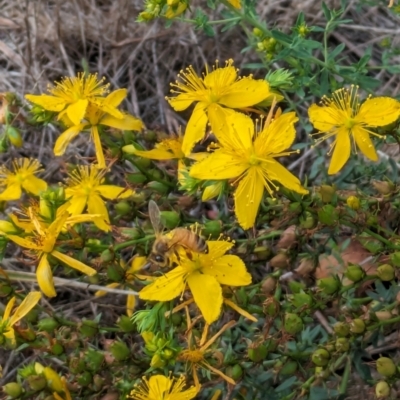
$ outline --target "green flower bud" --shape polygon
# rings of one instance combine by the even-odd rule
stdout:
[[[315,376],[322,379],[327,379],[330,377],[331,373],[329,369],[325,369],[321,366],[317,366],[315,369]]]
[[[390,358],[386,357],[380,357],[376,362],[376,368],[378,373],[383,376],[388,377],[394,376],[397,370],[395,364]]]
[[[53,344],[50,349],[51,353],[57,356],[58,356],[64,353],[64,349],[62,345],[59,343],[57,342]]]
[[[301,318],[296,314],[292,313],[287,313],[285,314],[284,325],[285,331],[292,335],[294,335],[302,331],[303,329],[303,322]]]
[[[285,375],[291,375],[295,374],[298,368],[298,364],[296,361],[290,360],[284,364],[280,370],[280,374]]]
[[[35,391],[39,391],[43,390],[46,386],[47,385],[47,381],[45,377],[41,375],[31,375],[26,378],[26,380],[30,389]]]
[[[358,265],[350,264],[347,268],[344,274],[349,280],[353,282],[357,282],[363,279],[365,275],[365,272],[362,267]]]
[[[111,280],[115,282],[121,282],[125,277],[125,271],[120,264],[114,264],[107,267],[107,277]],[[105,260],[109,256],[107,252],[105,255]],[[106,252],[106,250],[102,253]]]
[[[344,322],[338,322],[334,324],[333,329],[336,334],[340,337],[344,337],[348,336],[350,332],[350,325]]]
[[[306,293],[302,292],[298,293],[295,293],[293,296],[292,302],[294,306],[299,308],[304,307],[311,307],[313,300],[312,296]]]
[[[124,342],[120,341],[114,341],[110,347],[110,351],[114,358],[118,361],[122,361],[128,359],[130,355],[130,351],[128,347]]]
[[[218,220],[211,220],[213,221],[208,221],[204,224],[204,228],[202,230],[202,234],[205,238],[209,238],[214,239],[218,238],[222,231],[222,221]]]
[[[23,391],[23,389],[21,385],[19,383],[15,382],[10,382],[3,386],[2,388],[5,393],[13,399],[17,399],[18,398],[22,395]]]
[[[377,269],[377,274],[379,278],[383,281],[390,281],[394,279],[395,277],[395,271],[393,267],[389,264],[382,264],[384,265],[380,265]]]
[[[354,196],[349,196],[346,200],[347,205],[348,205],[351,209],[356,210],[360,209],[360,201],[358,197]]]
[[[253,29],[253,34],[258,37],[262,37],[263,35],[263,31],[260,29],[256,27],[254,28]]]
[[[135,331],[135,326],[133,322],[132,323],[131,318],[125,315],[121,315],[118,320],[117,322],[117,326],[125,333],[130,333]]]
[[[131,173],[126,175],[126,178],[129,183],[135,184],[139,185],[144,183],[147,181],[147,177],[141,173],[139,172],[135,173]]]
[[[150,366],[153,368],[162,368],[166,365],[166,361],[162,359],[160,355],[157,353],[155,354],[154,354],[151,360]]]
[[[105,358],[104,354],[99,351],[95,350],[89,350],[85,358],[86,365],[88,370],[95,372],[97,372],[101,367],[103,363]]]
[[[383,399],[389,397],[390,395],[391,390],[389,384],[385,381],[380,381],[376,384],[375,388],[375,392],[377,399]]]
[[[78,384],[84,387],[85,387],[91,384],[92,382],[92,375],[89,371],[85,371],[81,374],[76,377]]]
[[[321,223],[326,225],[328,226],[332,226],[336,224],[339,220],[339,214],[338,212],[333,205],[329,204],[325,204],[318,212],[318,218]]]
[[[364,321],[358,318],[354,319],[353,319],[350,324],[350,331],[355,334],[360,334],[364,332],[365,330],[365,325]]]
[[[280,304],[277,300],[272,297],[269,297],[263,304],[263,310],[265,314],[271,316],[271,317],[275,317],[279,312],[280,308]]]
[[[180,221],[180,214],[175,211],[162,211],[160,212],[161,216],[161,221],[164,226],[169,230],[176,228],[179,225]]]
[[[315,227],[316,223],[315,217],[314,216],[311,212],[307,211],[306,211],[299,217],[300,226],[305,229],[311,229]]]
[[[6,131],[6,134],[11,143],[16,147],[21,147],[23,143],[20,131],[17,128],[10,126],[9,125]]]
[[[84,360],[80,358],[76,357],[72,357],[69,362],[69,367],[72,373],[77,374],[83,372],[85,369],[86,368]]]
[[[170,320],[172,324],[172,325],[176,326],[180,326],[182,322],[182,318],[181,314],[175,313],[174,313],[170,316]]]
[[[340,288],[340,281],[335,277],[325,277],[327,278],[322,278],[317,280],[317,285],[320,290],[324,293],[328,295],[331,295],[337,292]]]
[[[152,165],[152,160],[147,158],[141,157],[136,157],[134,161],[134,164],[141,170],[149,170],[149,169]]]
[[[164,195],[168,193],[169,191],[169,187],[160,182],[156,181],[152,181],[147,184],[147,188],[151,189],[152,190],[157,193]]]
[[[175,353],[175,352],[170,349],[164,349],[161,353],[161,355],[164,360],[168,360],[174,357]]]
[[[374,238],[367,233],[363,231],[358,237],[359,241],[365,249],[366,249],[373,254],[375,254],[380,253],[383,249],[384,247],[382,243],[378,240]]]
[[[350,344],[348,339],[346,338],[338,338],[335,343],[335,347],[336,351],[341,352],[347,352],[350,348]]]
[[[327,365],[329,363],[330,357],[330,353],[325,349],[322,348],[320,349],[315,350],[311,357],[313,363],[318,366],[322,367]]]
[[[81,334],[83,334],[85,337],[92,338],[96,336],[98,332],[98,324],[96,321],[90,320],[82,320],[82,323],[79,330]]]
[[[289,204],[289,211],[297,214],[301,212],[302,208],[301,203],[299,202],[294,202]]]
[[[319,191],[321,198],[322,202],[325,203],[331,203],[335,195],[336,191],[336,187],[335,185],[331,186],[327,185],[321,185]]]
[[[141,238],[143,235],[143,233],[141,229],[137,228],[121,228],[120,230],[121,234],[127,237],[127,238],[135,240]]]
[[[392,264],[396,267],[400,267],[400,252],[395,252],[391,254],[390,255],[390,260]]]
[[[271,252],[272,252],[270,248],[266,246],[258,246],[254,248],[253,252],[256,256],[258,260],[266,260],[271,256]]]
[[[236,381],[240,379],[241,379],[242,375],[243,375],[243,371],[242,367],[238,364],[233,365],[235,366],[229,366],[226,370],[226,374],[234,380]]]
[[[267,357],[268,353],[267,347],[263,344],[259,345],[254,343],[249,346],[248,351],[248,358],[252,361],[257,363],[262,361],[263,360]]]
[[[124,216],[130,213],[132,209],[131,205],[127,201],[123,200],[121,201],[120,201],[115,205],[115,209],[118,215]]]
[[[102,262],[107,263],[113,261],[115,257],[115,255],[113,251],[109,249],[107,249],[102,252],[100,257]]]

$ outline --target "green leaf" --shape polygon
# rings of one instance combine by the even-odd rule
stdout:
[[[297,380],[297,378],[296,376],[292,376],[292,377],[286,380],[274,390],[277,392],[280,392],[290,388]]]

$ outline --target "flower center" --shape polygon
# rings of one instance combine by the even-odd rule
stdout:
[[[356,125],[356,121],[352,118],[350,118],[346,120],[344,126],[345,124],[346,129],[352,130],[351,129]]]
[[[249,163],[251,166],[255,166],[260,164],[260,161],[256,154],[253,153],[249,158]]]
[[[193,363],[198,363],[202,361],[203,361],[204,357],[203,356],[203,352],[199,350],[183,350],[179,355],[179,359],[181,359],[181,360]]]

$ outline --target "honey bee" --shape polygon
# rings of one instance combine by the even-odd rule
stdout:
[[[174,253],[179,260],[177,250],[182,247],[186,252],[187,256],[191,259],[191,252],[204,253],[208,253],[208,247],[206,241],[196,233],[185,228],[179,227],[172,230],[168,236],[162,234],[163,228],[160,211],[156,203],[152,200],[149,201],[149,215],[156,237],[151,253],[149,257],[149,261],[161,267],[171,266],[170,256]]]

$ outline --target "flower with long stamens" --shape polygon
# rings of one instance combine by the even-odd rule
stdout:
[[[66,115],[74,125],[80,124],[85,115],[89,104],[94,105],[99,109],[119,119],[123,119],[123,114],[114,106],[105,100],[104,95],[108,93],[109,84],[104,84],[105,78],[99,79],[97,74],[92,74],[78,73],[77,77],[65,77],[60,82],[56,82],[54,87],[48,87],[48,91],[50,95],[35,95],[29,94],[25,95],[26,99],[48,111],[57,112],[59,120]],[[126,89],[119,89],[111,94],[111,95],[125,98],[126,94]]]
[[[186,156],[190,153],[194,145],[204,137],[206,129],[207,121],[209,121],[213,132],[218,131],[220,127],[224,122],[224,114],[222,111],[226,108],[241,109],[256,105],[270,96],[271,94],[268,82],[264,80],[256,80],[251,76],[240,78],[237,75],[237,70],[233,65],[233,60],[227,60],[225,67],[219,68],[218,62],[211,72],[207,70],[203,77],[198,76],[191,65],[185,71],[181,71],[178,76],[179,80],[172,84],[171,93],[178,95],[175,97],[166,98],[176,111],[182,111],[189,107],[193,102],[197,102],[186,128],[182,149]]]
[[[89,104],[82,119],[77,123],[70,119],[69,115],[62,118],[62,120],[68,128],[57,139],[55,143],[54,150],[55,155],[59,156],[63,155],[69,143],[81,132],[85,130],[89,130],[95,147],[95,151],[98,164],[98,168],[105,168],[106,164],[101,142],[99,130],[100,126],[105,126],[121,130],[135,130],[139,131],[143,129],[143,122],[129,114],[122,113],[118,110],[119,116],[103,111],[105,108],[114,109],[123,101],[127,94],[126,90],[121,89],[111,93],[101,101],[102,108],[96,104]]]
[[[184,390],[185,384],[185,379],[182,375],[178,378],[170,377],[166,377],[163,375],[154,375],[149,378],[143,377],[141,383],[136,385],[128,396],[127,399],[142,400],[193,400],[199,391],[199,389],[194,387]]]
[[[2,317],[0,317],[0,345],[7,341],[10,347],[15,347],[16,343],[15,332],[13,326],[35,307],[41,298],[41,292],[30,292],[16,309],[13,313],[12,311],[17,297],[12,297],[5,308],[4,313]]]
[[[235,179],[239,182],[234,194],[236,215],[240,224],[245,230],[254,226],[260,204],[265,188],[271,196],[277,188],[274,182],[279,182],[287,188],[302,194],[309,192],[301,186],[299,179],[292,174],[275,159],[293,153],[286,150],[294,141],[296,134],[294,126],[298,119],[295,113],[277,114],[274,119],[268,118],[260,132],[256,132],[253,121],[248,117],[240,113],[226,111],[226,124],[220,130],[215,133],[220,143],[221,147],[209,156],[191,167],[190,175],[195,178],[205,180]]]
[[[251,284],[251,275],[247,272],[246,267],[242,260],[237,256],[224,254],[234,245],[230,242],[226,241],[207,241],[209,253],[205,254],[192,252],[189,256],[185,250],[181,250],[177,259],[178,266],[155,280],[139,292],[140,299],[155,301],[169,301],[179,296],[186,290],[186,285],[190,290],[196,304],[199,308],[206,322],[210,324],[218,319],[221,312],[223,301],[222,290],[221,285],[236,286],[245,286]]]
[[[123,261],[120,262],[121,266],[125,271],[125,279],[127,283],[133,283],[135,279],[148,279],[148,276],[140,275],[137,273],[147,264],[147,257],[139,256],[132,259],[131,265],[127,270],[126,265]],[[127,296],[126,309],[128,317],[132,316],[134,310],[136,306],[136,296],[133,294],[128,294]],[[109,288],[115,288],[122,287],[125,285],[117,282],[105,285]],[[108,291],[100,290],[95,293],[96,298],[107,294]]]
[[[10,170],[4,166],[0,166],[0,188],[5,186],[5,190],[0,195],[0,201],[10,201],[19,199],[22,194],[22,189],[26,190],[27,192],[35,195],[39,195],[43,191],[47,190],[47,183],[43,180],[34,176],[38,173],[42,171],[41,166],[38,160],[26,158],[20,158],[13,161],[13,169]]]
[[[35,229],[29,236],[23,237],[15,235],[7,235],[7,238],[22,247],[33,251],[38,260],[38,264],[36,272],[37,280],[40,288],[45,295],[49,297],[56,297],[56,292],[54,287],[53,276],[49,260],[49,255],[65,264],[87,275],[92,276],[96,274],[96,270],[73,258],[57,250],[56,249],[56,241],[70,215],[69,212],[66,211],[59,215],[49,226],[45,226],[34,213],[32,209],[28,209],[28,215]],[[87,220],[93,219],[93,215],[87,215]]]
[[[67,209],[72,215],[80,215],[87,206],[89,214],[96,214],[101,215],[104,219],[97,219],[93,221],[99,229],[106,231],[111,231],[108,211],[105,203],[101,197],[111,200],[128,198],[134,194],[133,190],[113,185],[107,185],[103,184],[105,171],[98,170],[95,166],[80,166],[71,173],[67,182],[68,186],[65,190],[66,197],[69,199],[69,205]]]
[[[314,127],[321,132],[317,133],[323,135],[316,142],[317,144],[333,136],[334,140],[329,153],[332,153],[332,159],[328,170],[328,174],[335,174],[341,170],[350,157],[352,147],[356,154],[358,148],[366,157],[372,161],[378,161],[378,156],[370,136],[383,137],[374,132],[373,128],[385,126],[397,120],[400,115],[400,102],[394,99],[387,97],[368,97],[362,104],[359,99],[357,86],[352,85],[350,89],[340,89],[334,92],[331,98],[323,97],[321,107],[315,104],[311,105],[308,111],[310,120]]]

